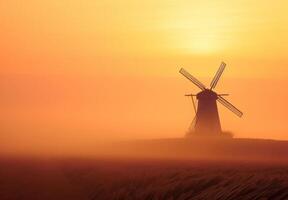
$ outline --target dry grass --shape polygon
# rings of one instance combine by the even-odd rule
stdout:
[[[137,141],[133,143],[114,145],[108,149],[115,151],[109,154],[102,154],[102,158],[98,157],[77,159],[60,158],[46,159],[11,159],[0,159],[0,200],[88,200],[92,199],[107,200],[168,200],[177,199],[182,200],[186,199],[221,200],[288,199],[288,142],[243,139],[239,140],[194,140],[170,139],[165,140]]]
[[[82,190],[89,194],[89,199],[121,199],[125,200],[134,199],[213,199],[288,199],[288,168],[284,166],[279,166],[272,165],[263,167],[263,163],[245,164],[238,163],[192,162],[181,162],[177,161],[171,162],[142,161],[132,162],[123,161],[113,162],[108,162],[102,161],[102,163],[92,163],[79,167],[79,165],[75,166],[71,163],[66,166],[66,175],[73,183],[82,187]]]
[[[78,199],[120,200],[165,199],[232,199],[241,199],[245,200],[254,199],[288,199],[288,165],[281,164],[230,162],[179,161],[141,160],[99,160],[86,159],[38,160],[6,160],[0,160],[0,200],[6,200],[23,199],[44,200],[49,199],[53,200]]]

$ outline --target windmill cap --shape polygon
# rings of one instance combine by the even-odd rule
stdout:
[[[218,99],[218,97],[217,93],[216,93],[211,90],[205,89],[207,90],[204,90],[198,93],[197,95],[197,99],[216,99],[214,100]]]

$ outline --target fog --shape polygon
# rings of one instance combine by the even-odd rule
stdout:
[[[189,98],[184,97],[185,93],[197,93],[198,89],[180,75],[179,76],[162,78],[157,77],[125,76],[89,76],[45,75],[14,74],[1,77],[1,97],[0,101],[1,111],[0,117],[1,129],[1,152],[22,152],[76,152],[80,149],[91,149],[96,148],[98,144],[107,141],[124,141],[138,139],[167,138],[178,138],[183,137],[193,117],[192,105]],[[221,105],[218,106],[223,130],[233,132],[234,136],[240,138],[267,138],[284,140],[288,138],[287,132],[285,103],[288,93],[281,88],[288,82],[284,80],[252,79],[228,79],[222,78],[216,90],[231,95],[226,98],[244,112],[244,116],[240,119]],[[209,79],[200,77],[201,81],[208,85]]]

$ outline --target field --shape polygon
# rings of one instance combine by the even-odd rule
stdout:
[[[76,157],[30,158],[2,157],[0,164],[0,200],[29,199],[38,200],[54,199],[58,200],[75,199],[83,200],[90,199],[110,200],[117,199],[121,200],[140,199],[219,199],[264,199],[288,199],[288,163],[283,159],[278,162],[266,159],[251,161],[250,159],[244,160],[242,156],[240,160],[234,159],[204,159],[197,158],[189,159],[186,157],[181,159],[153,157],[149,158],[145,157],[132,158],[118,156],[110,157]]]

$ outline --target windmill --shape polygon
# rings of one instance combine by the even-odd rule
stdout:
[[[215,88],[226,66],[226,65],[223,61],[210,84],[210,88],[208,88],[193,76],[184,69],[182,67],[179,72],[185,77],[193,83],[202,90],[196,94],[186,94],[185,96],[191,97],[195,114],[195,116],[189,128],[188,135],[194,134],[197,135],[215,135],[213,136],[221,135],[222,133],[218,110],[216,100],[223,105],[239,117],[242,117],[243,113],[238,109],[230,103],[230,102],[223,98],[223,96],[227,96],[229,94],[219,94],[214,91]],[[198,105],[196,107],[196,103],[194,99],[195,97],[198,101]]]

